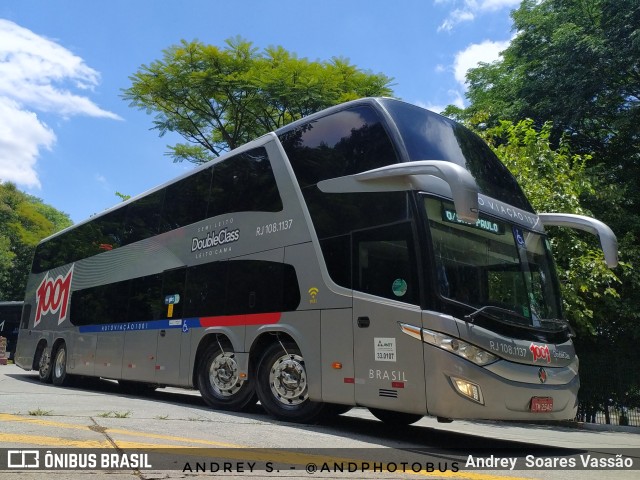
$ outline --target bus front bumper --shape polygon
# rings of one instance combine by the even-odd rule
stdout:
[[[568,367],[556,368],[548,368],[532,365],[523,365],[503,360],[484,368],[450,353],[430,345],[425,345],[425,364],[427,409],[430,415],[454,419],[537,420],[563,420],[574,419],[577,411],[577,395],[580,384],[576,370]],[[566,383],[558,383],[557,378],[567,379]]]

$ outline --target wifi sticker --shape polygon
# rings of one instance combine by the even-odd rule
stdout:
[[[311,287],[308,291],[309,295],[309,303],[312,304],[316,304],[317,302],[317,295],[319,291],[319,289],[315,287]]]

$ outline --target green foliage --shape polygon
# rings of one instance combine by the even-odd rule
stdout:
[[[390,78],[383,75],[364,72],[340,57],[327,61],[311,61],[297,56],[280,47],[268,47],[261,52],[249,41],[237,37],[227,40],[222,48],[195,41],[184,41],[163,51],[163,59],[142,66],[131,78],[132,86],[123,91],[123,96],[131,105],[155,115],[154,126],[161,136],[169,132],[177,132],[189,142],[169,147],[169,154],[176,162],[186,160],[197,164],[202,163],[292,121],[330,106],[365,96],[391,95]]]
[[[640,78],[638,74],[638,63],[640,56],[640,3],[635,0],[524,0],[519,8],[512,13],[514,30],[518,33],[504,53],[504,60],[482,65],[468,74],[470,106],[469,113],[481,111],[489,114],[492,122],[502,119],[518,120],[532,117],[538,127],[547,121],[553,121],[555,142],[563,132],[571,133],[574,147],[580,146],[583,151],[598,152],[603,148],[629,139],[629,121],[637,124],[640,95]]]
[[[0,300],[23,300],[27,279],[36,245],[42,239],[72,224],[68,216],[45,204],[39,199],[19,191],[14,184],[10,183],[0,184]]]
[[[539,131],[534,128],[532,120],[528,119],[515,124],[509,121],[500,121],[498,125],[480,132],[501,160],[515,176],[537,212],[559,212],[592,215],[581,203],[581,197],[595,194],[595,187],[586,167],[590,156],[572,154],[565,139],[561,139],[557,150],[549,143],[552,127],[548,122]],[[604,296],[619,298],[616,288],[620,282],[616,274],[606,267],[601,250],[594,237],[569,229],[551,228],[550,238],[556,260],[564,304],[565,316],[582,331],[593,333],[600,327],[603,318],[594,318],[593,301]]]
[[[120,198],[123,202],[131,198],[131,195],[120,193],[122,192],[117,191],[116,190],[115,195]]]

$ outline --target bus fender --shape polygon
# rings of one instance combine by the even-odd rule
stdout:
[[[230,344],[234,352],[239,352],[244,351],[245,338],[244,328],[214,327],[208,327],[203,333],[203,335],[199,342],[198,351],[203,343],[208,343],[215,340],[214,336],[219,335],[225,337]]]

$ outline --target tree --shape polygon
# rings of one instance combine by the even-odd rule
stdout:
[[[468,113],[487,112],[494,122],[500,119],[518,120],[531,117],[539,128],[547,121],[553,122],[553,140],[557,141],[563,133],[570,133],[573,147],[598,154],[603,150],[622,148],[626,152],[632,147],[638,148],[637,123],[640,116],[640,3],[636,0],[523,0],[519,9],[513,12],[513,27],[517,34],[510,45],[503,53],[503,60],[471,70],[467,78],[469,85],[468,97],[471,103]]]
[[[597,186],[587,173],[586,165],[590,157],[571,153],[565,138],[561,139],[557,149],[553,148],[550,141],[552,125],[547,122],[538,132],[534,127],[531,118],[517,123],[502,121],[496,126],[479,132],[493,149],[500,159],[515,176],[536,211],[541,212],[561,212],[586,215],[593,214],[582,205],[581,198],[594,193]],[[618,276],[605,265],[603,255],[595,238],[589,235],[569,229],[551,228],[550,238],[557,264],[564,305],[565,314],[571,323],[583,333],[594,334],[610,320],[593,316],[593,304],[595,299],[605,296],[619,298],[616,288],[620,283]]]
[[[65,214],[44,203],[39,199],[19,191],[14,184],[10,183],[0,184],[0,300],[22,300],[36,245],[42,239],[62,229],[72,225],[70,218]]]
[[[132,86],[124,90],[123,97],[133,106],[155,114],[154,127],[162,136],[168,132],[177,132],[188,142],[170,146],[169,154],[175,162],[186,160],[198,164],[203,163],[225,152],[297,119],[333,105],[365,96],[391,95],[390,78],[360,70],[344,59],[334,58],[330,61],[312,61],[302,59],[280,47],[269,47],[260,52],[248,41],[238,37],[226,40],[224,48],[204,44],[198,41],[184,41],[165,50],[162,59],[143,66],[131,77]]]

